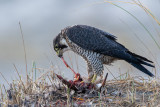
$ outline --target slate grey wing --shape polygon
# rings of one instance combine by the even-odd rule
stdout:
[[[151,62],[152,64],[152,61],[148,60],[148,59],[141,56],[135,54],[131,52],[122,45],[117,42],[116,41],[116,37],[108,33],[93,27],[88,26],[84,25],[77,25],[72,27],[71,27],[66,30],[66,34],[69,39],[80,47],[84,49],[92,51],[105,55],[110,56],[115,58],[124,60],[126,61],[138,69],[147,74],[150,76],[153,76],[153,74],[140,64],[148,65],[146,66],[155,67],[147,62]]]
[[[85,25],[77,25],[77,27],[79,27],[83,29],[96,32],[101,34],[112,40],[116,40],[117,37],[109,33],[102,30],[98,29],[97,28]]]
[[[73,26],[73,27],[68,29],[66,33],[66,34],[70,40],[76,44],[84,49],[96,52],[101,54],[110,56],[122,59],[124,59],[125,53],[126,55],[125,51],[128,51],[125,47],[116,42],[116,37],[108,33],[95,28],[83,25],[76,25],[78,26]]]

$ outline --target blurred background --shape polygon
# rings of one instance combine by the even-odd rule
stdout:
[[[0,68],[0,72],[4,75],[6,79],[10,82],[14,79],[18,78],[16,71],[13,64],[15,64],[20,74],[25,76],[26,64],[25,65],[24,51],[21,33],[20,31],[19,22],[21,22],[24,38],[26,50],[27,60],[28,72],[32,72],[33,62],[35,62],[36,66],[40,71],[44,73],[50,70],[54,70],[56,72],[60,71],[67,78],[72,78],[73,76],[71,71],[66,68],[62,61],[58,58],[53,50],[52,45],[53,39],[64,27],[77,24],[83,24],[93,26],[108,32],[118,37],[118,42],[122,43],[126,47],[131,51],[143,56],[155,62],[156,68],[157,69],[147,68],[155,74],[155,70],[157,72],[156,76],[158,76],[160,60],[160,50],[152,38],[140,23],[132,16],[124,10],[102,0],[20,0],[16,0],[12,1],[8,0],[1,0],[0,3]],[[160,31],[159,26],[153,18],[149,15],[139,6],[134,4],[118,2],[113,2],[116,4],[124,8],[138,19],[149,31],[153,36],[160,46]],[[140,75],[145,77],[146,75],[130,66],[130,65],[123,61],[119,61],[112,64],[114,66],[106,66],[109,70],[109,71],[105,68],[104,74],[110,71],[116,77],[124,73],[129,72],[133,76]],[[67,52],[64,57],[69,64],[73,67],[75,71],[80,72],[83,76],[87,76],[86,65],[80,57],[76,55],[71,52]],[[155,17],[160,20],[160,0],[141,0],[141,4],[150,10]],[[0,74],[0,84],[6,84],[6,82]],[[114,77],[109,73],[109,80]],[[134,2],[126,0],[128,2]]]

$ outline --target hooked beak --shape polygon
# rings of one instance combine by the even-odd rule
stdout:
[[[57,52],[58,57],[62,58],[63,54],[62,56],[62,52],[63,51],[59,50]]]

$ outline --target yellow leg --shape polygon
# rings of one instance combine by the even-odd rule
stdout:
[[[95,73],[92,79],[91,83],[94,83],[97,77],[97,75]]]

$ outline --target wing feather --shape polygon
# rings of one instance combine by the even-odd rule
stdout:
[[[66,34],[70,40],[79,46],[87,50],[88,50],[100,53],[106,55],[122,59],[124,59],[124,55],[128,53],[125,52],[128,51],[124,46],[116,42],[116,37],[108,33],[93,27],[88,26],[84,25],[77,25],[72,27],[71,27],[66,30]],[[127,58],[129,56],[126,56],[126,57]]]

